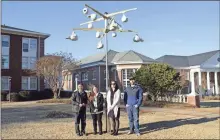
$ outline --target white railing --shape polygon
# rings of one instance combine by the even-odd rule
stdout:
[[[156,100],[160,101],[175,102],[183,103],[187,103],[187,95],[183,94],[179,94],[179,95],[168,96],[162,97],[158,97],[158,99]]]

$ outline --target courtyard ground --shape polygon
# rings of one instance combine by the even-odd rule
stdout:
[[[108,134],[104,134],[101,136],[92,134],[92,124],[90,115],[87,115],[87,129],[88,136],[77,137],[74,132],[74,125],[72,117],[62,118],[45,118],[46,114],[55,111],[61,111],[67,113],[72,114],[71,105],[67,104],[59,104],[55,103],[45,104],[33,102],[9,103],[2,103],[1,114],[2,118],[1,119],[2,129],[1,138],[6,139],[127,139],[195,139],[220,139],[220,121],[219,110],[220,108],[219,101],[206,101],[201,103],[202,108],[188,109],[163,108],[145,107],[141,107],[140,120],[140,130],[142,135],[139,138],[135,135],[127,135],[126,133],[128,130],[128,121],[126,113],[127,112],[121,111],[120,126],[119,136],[112,136]],[[103,128],[105,128],[105,118],[103,115]]]

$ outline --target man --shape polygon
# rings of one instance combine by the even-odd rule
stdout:
[[[135,79],[133,78],[130,79],[130,85],[132,86],[127,87],[124,92],[124,101],[128,115],[130,131],[129,130],[128,134],[132,134],[134,132],[134,128],[135,128],[135,132],[137,136],[140,136],[139,125],[139,108],[142,103],[143,95],[143,91],[141,87],[136,84],[135,83]]]
[[[87,93],[83,90],[83,86],[81,82],[79,85],[78,83],[78,91],[73,92],[72,97],[73,112],[75,113],[75,131],[78,137],[79,136],[86,135],[85,131],[86,123],[86,108],[88,97],[87,98]],[[80,122],[81,120],[81,132],[79,126]]]

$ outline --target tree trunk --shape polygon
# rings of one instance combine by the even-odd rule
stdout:
[[[55,89],[53,89],[54,99],[57,99],[58,95],[57,94],[57,90]]]

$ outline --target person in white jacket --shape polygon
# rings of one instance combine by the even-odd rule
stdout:
[[[119,104],[120,106],[120,101],[121,93],[119,88],[118,87],[117,83],[115,81],[111,81],[110,85],[110,89],[107,93],[107,112],[109,119],[110,117],[112,127],[111,127],[113,130],[111,134],[112,135],[116,136],[117,134],[118,136],[119,125],[120,121],[119,123],[120,113],[120,109]]]

